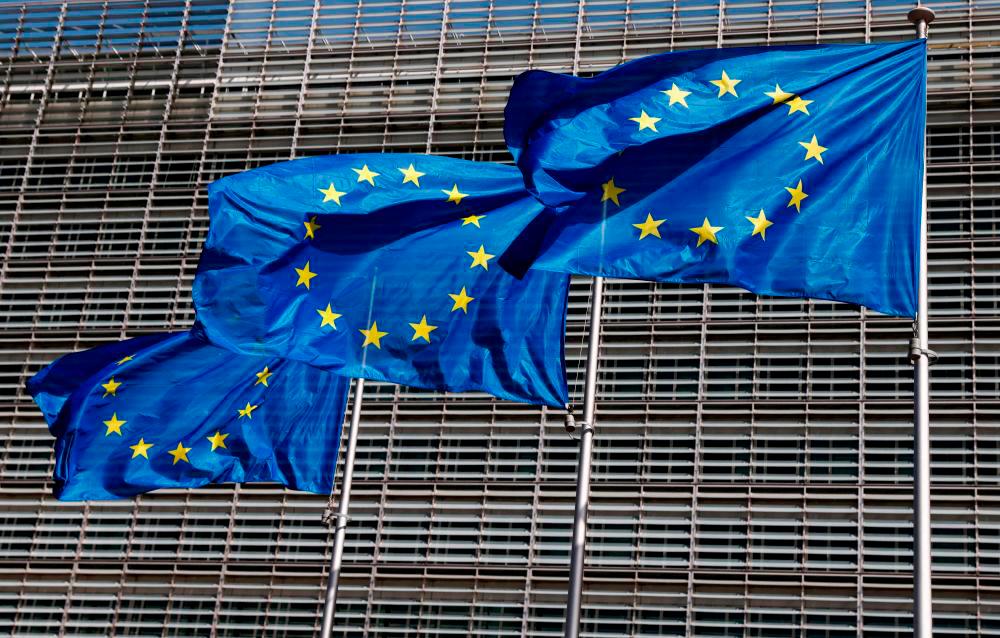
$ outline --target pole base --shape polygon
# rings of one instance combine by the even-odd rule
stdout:
[[[929,24],[933,22],[936,16],[934,11],[928,7],[920,5],[913,9],[909,12],[907,17],[910,22],[914,24],[918,24],[922,22]]]

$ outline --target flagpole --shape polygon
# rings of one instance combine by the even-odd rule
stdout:
[[[586,370],[584,404],[584,419],[581,425],[576,496],[571,548],[569,582],[565,629],[565,638],[578,638],[580,628],[587,517],[589,503],[591,470],[595,417],[595,400],[597,381],[604,277],[594,277],[591,297],[590,326]]]
[[[928,333],[927,171],[926,134],[925,129],[923,149],[924,163],[919,237],[918,310],[910,347],[910,358],[914,366],[914,400],[913,519],[913,634],[914,638],[932,638],[931,520],[930,475],[929,386],[929,367],[936,355],[929,350]],[[928,7],[918,6],[909,12],[908,19],[915,26],[917,38],[927,39],[929,25],[936,15]]]
[[[347,522],[358,437],[361,408],[364,390],[364,378],[356,378],[354,396],[351,411],[350,428],[341,487],[341,497],[335,517],[335,540],[326,592],[321,633],[321,638],[331,638],[339,578],[341,569],[346,537]]]

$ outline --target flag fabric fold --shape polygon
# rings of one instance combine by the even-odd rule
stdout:
[[[224,482],[277,482],[294,489],[324,494],[331,492],[350,380],[297,362],[235,354],[213,345],[191,331],[145,336],[62,356],[30,379],[27,385],[55,437],[55,494],[61,500],[121,499],[160,488],[185,488]]]
[[[890,315],[915,315],[917,250],[924,165],[923,139],[926,116],[926,44],[918,40],[892,44],[791,46],[688,51],[644,57],[587,79],[531,70],[516,79],[505,112],[505,138],[530,191],[548,207],[526,226],[500,260],[513,273],[530,269],[674,282],[733,284],[761,294],[847,301]]]
[[[533,271],[520,280],[501,269],[495,259],[526,224],[540,213],[541,205],[524,189],[520,172],[514,167],[425,155],[364,154],[307,158],[268,166],[220,179],[209,187],[210,228],[192,293],[199,323],[213,343],[247,354],[288,357],[344,375],[445,391],[483,391],[501,398],[562,407],[567,401],[563,347],[568,275]]]

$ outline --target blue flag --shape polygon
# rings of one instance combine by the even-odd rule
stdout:
[[[510,400],[561,406],[567,402],[563,347],[568,275],[535,271],[518,280],[497,266],[496,258],[542,207],[524,188],[519,171],[509,166],[422,155],[365,154],[309,158],[273,165],[224,178],[209,186],[210,230],[192,292],[198,318],[212,342],[238,352],[291,358],[346,375],[446,391],[480,390]]]
[[[531,70],[517,78],[506,106],[505,137],[530,190],[550,208],[532,222],[501,258],[512,272],[534,269],[672,282],[730,283],[757,293],[855,302],[888,315],[914,316],[916,303],[918,238],[922,189],[926,78],[925,42],[919,40],[893,44],[750,48],[690,51],[646,57],[586,79]]]
[[[224,482],[276,482],[298,490],[327,494],[332,490],[349,380],[299,363],[270,358],[237,355],[210,344],[196,334],[185,332],[145,336],[63,356],[32,377],[27,385],[56,439],[56,496],[62,500],[117,499],[161,488],[184,488]]]

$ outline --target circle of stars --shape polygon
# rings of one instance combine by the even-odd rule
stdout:
[[[764,91],[765,95],[770,98],[772,106],[782,105],[788,108],[787,115],[799,114],[810,116],[809,106],[815,102],[781,88],[780,84],[774,84],[774,91]],[[722,68],[719,77],[708,81],[717,91],[716,100],[740,98],[737,86],[744,80],[732,77]],[[724,230],[724,226],[714,226],[706,215],[701,225],[688,228],[695,236],[696,248],[708,243],[718,245],[718,233]],[[628,119],[636,124],[635,134],[659,133],[657,126],[664,118],[645,108],[639,109],[639,114]],[[662,239],[661,226],[668,220],[656,217],[652,212],[647,212],[645,220],[631,225],[638,230],[637,239],[655,238]],[[658,91],[668,98],[666,108],[679,107],[691,109],[687,99],[695,93],[679,86],[676,82],[672,82],[669,89]],[[766,241],[766,230],[776,223],[760,208],[756,215],[744,215],[745,220],[751,224],[750,237],[760,236],[761,241]],[[824,164],[824,155],[829,149],[820,143],[816,134],[812,134],[810,139],[799,141],[799,145],[805,150],[804,162],[815,160],[819,164]],[[621,208],[620,197],[627,189],[615,183],[614,176],[601,185],[601,203],[610,202]],[[785,208],[795,208],[796,213],[801,213],[803,202],[809,196],[804,189],[803,180],[799,179],[795,185],[784,187],[790,197]]]
[[[337,206],[348,203],[355,196],[350,187],[340,190],[337,185],[345,183],[343,176],[334,176],[327,186],[317,188],[322,195],[320,206],[331,203]],[[432,343],[438,339],[432,333],[441,327],[430,322],[426,313],[421,313],[419,320],[406,323],[411,331],[408,343],[416,345]],[[392,337],[391,330],[380,328],[377,319],[369,319],[370,323],[356,329],[361,336],[360,349],[372,347],[381,351],[385,338]],[[327,334],[340,333],[342,328],[337,321],[344,316],[335,308],[336,300],[331,300],[323,306],[314,307],[318,318],[318,329]],[[310,292],[314,283],[322,280],[322,274],[314,270],[310,259],[306,259],[304,263],[294,266],[296,277],[294,287]],[[396,187],[407,185],[415,189],[425,189],[422,180],[428,175],[412,163],[394,168],[400,174]],[[485,244],[480,243],[478,248],[464,251],[470,259],[468,271],[489,271],[490,261],[497,256],[488,252]],[[467,314],[475,298],[469,291],[469,286],[462,286],[458,292],[447,292],[450,301],[449,312]],[[365,163],[352,169],[355,184],[366,184],[370,187],[378,187],[381,179],[387,178]],[[462,191],[458,183],[452,181],[450,188],[440,188],[445,203],[460,206],[469,194]],[[310,215],[303,223],[305,231],[302,241],[315,240],[323,227],[320,215]],[[460,226],[481,229],[488,215],[470,212],[459,217]],[[257,405],[248,404],[237,412],[240,419],[250,419]],[[660,118],[646,119],[644,126],[656,132],[655,124]],[[609,197],[618,200],[612,183]],[[683,104],[686,93],[681,92],[677,97]],[[388,173],[396,174],[389,168]]]

